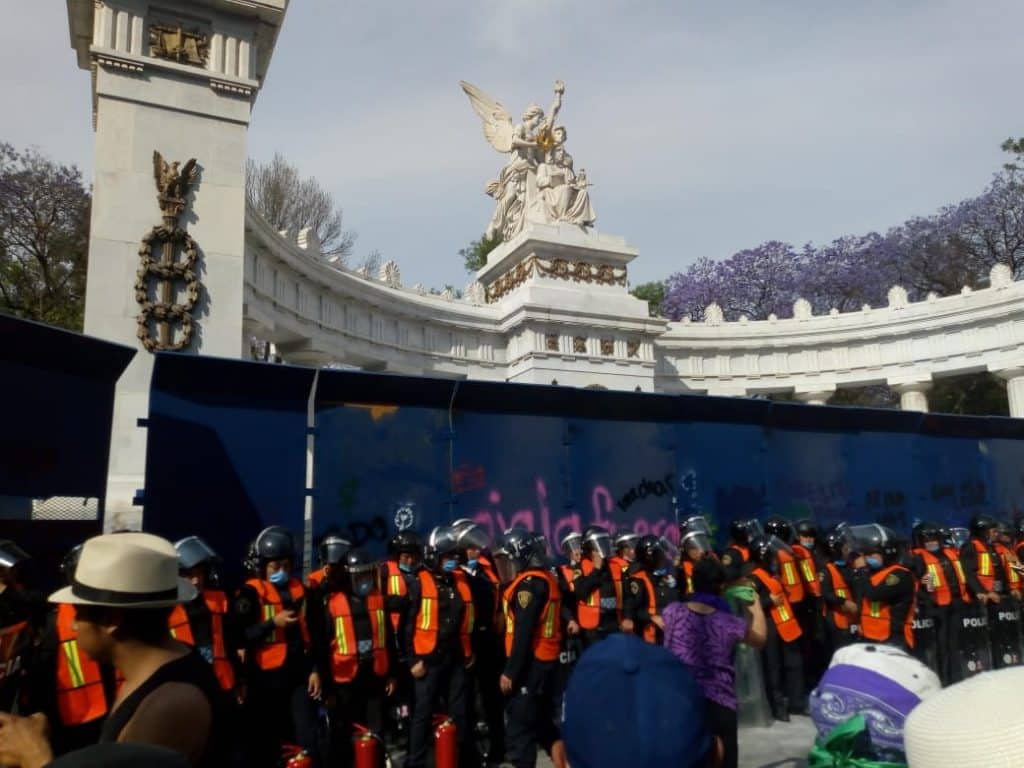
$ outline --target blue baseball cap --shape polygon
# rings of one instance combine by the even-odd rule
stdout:
[[[563,735],[570,764],[575,768],[666,768],[688,768],[702,764],[712,743],[703,692],[681,661],[661,646],[649,644],[630,634],[615,634],[588,649],[579,660],[569,681],[564,704]]]

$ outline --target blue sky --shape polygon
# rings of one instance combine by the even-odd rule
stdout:
[[[400,263],[404,283],[466,284],[457,250],[483,231],[492,208],[482,189],[503,161],[488,145],[457,81],[468,79],[505,104],[514,115],[533,100],[547,107],[556,76],[568,85],[561,120],[569,130],[568,149],[592,180],[599,230],[625,237],[641,251],[630,275],[633,283],[663,277],[702,256],[721,258],[770,238],[799,244],[887,227],[979,192],[1002,161],[999,143],[1008,136],[1024,134],[1024,109],[1017,91],[1024,2],[620,2],[537,0],[404,2],[293,0],[253,119],[249,153],[262,160],[279,151],[331,189],[358,235],[357,256],[375,248]],[[69,43],[63,1],[5,0],[10,22],[0,29],[0,140],[37,147],[92,174],[92,153],[88,73],[77,69]]]

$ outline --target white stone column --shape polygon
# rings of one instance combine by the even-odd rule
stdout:
[[[197,15],[210,20],[199,27],[203,36],[244,33],[258,42],[252,79],[224,83],[200,62],[181,62],[143,54],[141,40],[148,37],[148,30],[129,28],[127,12],[119,12],[115,20],[110,8],[93,0],[68,0],[68,20],[79,66],[92,70],[95,139],[94,174],[84,325],[87,334],[135,347],[138,353],[118,382],[115,398],[105,509],[107,528],[136,526],[141,512],[133,503],[135,492],[143,487],[147,436],[137,421],[147,416],[153,357],[138,341],[136,319],[140,311],[134,289],[141,238],[163,221],[154,176],[154,151],[159,151],[167,163],[196,159],[199,173],[179,222],[199,246],[201,286],[199,302],[192,313],[198,329],[183,353],[240,358],[244,352],[243,331],[245,176],[247,130],[259,83],[265,74],[287,4],[285,0],[217,4],[217,13],[209,14],[209,3],[175,0],[161,1],[159,18],[167,23],[182,22],[187,27]],[[117,45],[119,60],[115,63],[89,45],[89,41],[107,48]],[[169,301],[177,303],[184,290],[176,285]],[[132,9],[145,4],[131,0]]]
[[[1009,405],[1009,415],[1014,418],[1024,418],[1024,368],[1015,368],[995,372],[997,376],[1005,380]]]
[[[795,392],[794,396],[796,400],[804,404],[813,405],[826,405],[836,390],[832,390],[823,390],[804,392]]]
[[[925,413],[929,412],[929,407],[927,397],[927,393],[931,388],[931,382],[912,382],[893,386],[893,390],[899,393],[900,397],[900,406],[901,410]]]

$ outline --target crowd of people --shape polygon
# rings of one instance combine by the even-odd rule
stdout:
[[[822,531],[812,520],[740,519],[728,524],[728,545],[718,552],[709,521],[696,515],[680,522],[678,541],[591,526],[563,537],[555,554],[543,535],[516,527],[493,540],[479,524],[465,519],[435,528],[425,537],[410,529],[394,534],[383,562],[334,534],[318,542],[319,568],[302,580],[294,535],[280,526],[262,530],[245,556],[246,580],[235,590],[219,583],[220,557],[197,535],[172,544],[148,533],[121,533],[92,538],[67,554],[61,569],[68,586],[50,596],[51,612],[19,577],[29,556],[12,541],[0,542],[0,711],[32,716],[0,715],[0,765],[44,766],[60,754],[97,742],[141,742],[170,748],[195,766],[350,766],[404,751],[404,766],[536,765],[538,747],[548,752],[554,765],[582,768],[612,764],[586,751],[597,734],[578,715],[615,677],[594,659],[631,659],[644,643],[673,658],[661,681],[684,669],[701,699],[698,722],[708,736],[686,764],[737,766],[737,647],[744,646],[759,663],[765,697],[776,720],[807,713],[808,696],[834,651],[856,641],[893,645],[919,657],[948,685],[988,669],[1020,664],[1021,564],[1024,530],[979,514],[962,530],[919,522],[907,541],[885,526],[839,524]]]

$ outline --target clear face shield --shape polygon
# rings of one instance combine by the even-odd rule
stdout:
[[[753,541],[755,538],[766,535],[764,529],[760,521],[756,519],[753,519],[748,522],[746,526],[749,536],[749,541]]]
[[[682,535],[686,535],[692,533],[701,533],[710,537],[712,533],[710,526],[707,521],[703,516],[696,515],[687,518],[680,523],[679,527]]]
[[[579,562],[582,552],[582,537],[579,535],[572,535],[564,539],[561,546],[562,554],[571,562]]]
[[[377,591],[377,582],[379,569],[372,565],[368,565],[348,569],[349,583],[352,594],[362,597],[365,597]]]
[[[502,584],[510,584],[519,574],[520,569],[511,557],[503,553],[494,554],[494,564],[498,577]]]
[[[664,553],[668,563],[674,565],[678,564],[680,557],[680,551],[678,547],[666,537],[664,536],[659,538],[659,546]]]
[[[489,548],[491,545],[490,537],[482,526],[475,524],[465,525],[457,534],[457,540],[459,548],[463,550],[483,550]]]
[[[612,542],[609,534],[599,534],[588,539],[588,543],[590,551],[598,553],[602,559],[608,559],[612,554]]]
[[[680,543],[683,552],[688,559],[695,562],[713,552],[712,540],[708,534],[699,533],[690,533],[684,536]]]

